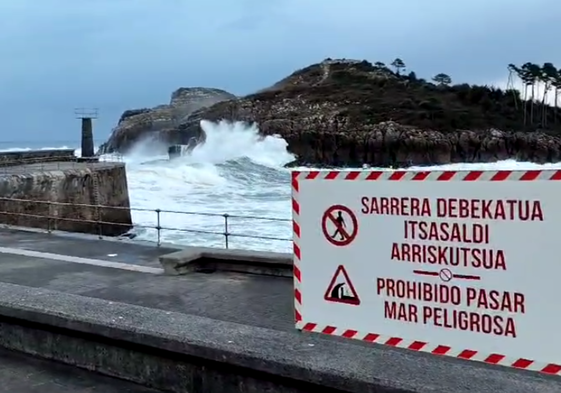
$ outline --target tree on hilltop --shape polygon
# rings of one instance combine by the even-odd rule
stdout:
[[[542,123],[545,127],[547,124],[547,109],[546,102],[548,95],[552,88],[552,84],[558,73],[558,71],[553,64],[548,62],[543,64],[541,68],[541,81],[544,85],[544,89],[542,97],[542,114],[541,112],[542,119]]]
[[[533,63],[528,62],[522,65],[522,69],[525,74],[526,81],[530,86],[531,90],[530,103],[530,117],[529,119],[531,125],[534,121],[534,114],[536,90],[536,85],[541,82],[542,76],[542,70],[540,66]]]
[[[555,75],[553,79],[552,84],[554,91],[554,112],[555,114],[554,119],[554,123],[556,123],[558,106],[559,94],[561,94],[561,68],[557,70],[557,74]]]
[[[452,82],[452,80],[450,76],[446,74],[442,73],[440,73],[436,75],[431,79],[440,86],[447,86],[451,84]]]
[[[552,63],[545,63],[541,66],[533,63],[528,62],[519,67],[513,64],[509,64],[508,69],[511,74],[514,73],[520,80],[524,87],[523,124],[533,125],[536,120],[541,122],[542,126],[546,126],[548,121],[547,98],[553,88],[554,98],[554,123],[557,123],[558,98],[561,88],[561,69],[557,69]],[[544,86],[543,94],[540,100],[536,102],[536,87],[540,84]],[[534,114],[536,105],[539,105],[541,110],[537,120]],[[528,100],[528,90],[530,90],[530,96]],[[528,105],[530,108],[528,118]]]
[[[405,70],[406,66],[404,62],[400,58],[396,58],[391,64],[396,70],[396,74],[399,75],[400,75],[402,70]]]
[[[508,91],[512,92],[514,100],[515,109],[518,110],[519,108],[519,101],[518,103],[519,94],[516,93],[517,90],[514,87],[512,83],[513,79],[513,75],[515,75],[519,76],[520,74],[520,69],[515,65],[511,63],[507,67],[509,74],[507,84],[507,91]],[[527,94],[527,89],[524,89],[524,101],[526,100]]]

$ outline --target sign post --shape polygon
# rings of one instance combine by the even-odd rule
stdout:
[[[561,291],[559,284],[561,273],[558,245],[561,241],[558,226],[561,222],[561,171],[554,170],[534,171],[318,171],[292,172],[293,200],[295,313],[297,329],[335,335],[397,347],[547,373],[561,376],[561,341],[556,339],[561,327]]]

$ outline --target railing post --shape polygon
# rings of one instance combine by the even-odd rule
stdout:
[[[229,247],[229,236],[230,234],[228,230],[228,222],[229,214],[225,213],[224,215],[223,213],[224,221],[224,230],[225,244],[225,248],[228,249]]]
[[[160,209],[156,209],[155,211],[157,215],[157,223],[156,227],[157,231],[157,246],[160,247],[161,243],[161,211]]]
[[[94,209],[97,222],[98,232],[98,236],[100,240],[103,239],[102,214],[102,210],[100,206],[101,204],[99,190],[99,185],[98,180],[97,173],[92,173],[91,178],[92,182],[93,194],[93,198],[95,205]]]
[[[53,204],[51,203],[48,204],[47,219],[47,232],[50,234],[52,231],[52,224],[53,208]]]
[[[97,211],[97,219],[98,233],[98,237],[101,241],[103,238],[103,232],[101,216],[100,211],[99,205],[98,204]]]

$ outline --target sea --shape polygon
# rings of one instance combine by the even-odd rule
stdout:
[[[279,136],[260,137],[257,126],[238,122],[232,123],[223,121],[218,123],[203,121],[201,125],[207,136],[206,143],[196,147],[191,153],[175,160],[168,160],[166,149],[152,141],[141,142],[127,155],[105,155],[100,159],[125,162],[134,229],[135,240],[185,245],[216,247],[226,247],[224,232],[229,232],[228,248],[284,252],[291,252],[291,202],[290,171],[298,168],[287,169],[283,166],[296,158],[287,150],[287,142]],[[491,163],[466,163],[427,167],[422,169],[471,170],[522,169],[542,169],[561,168],[561,163],[541,165],[533,163],[508,160]],[[76,141],[26,142],[0,142],[0,150],[5,151],[62,148],[75,148],[77,157],[80,153],[79,136]],[[380,169],[391,170],[391,168],[352,168],[356,170]],[[155,226],[161,226],[159,236]]]

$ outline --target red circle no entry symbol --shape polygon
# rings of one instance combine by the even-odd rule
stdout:
[[[322,218],[322,230],[324,235],[329,242],[336,246],[345,246],[350,244],[355,239],[358,232],[358,222],[354,213],[348,208],[342,205],[334,205],[327,209]],[[330,231],[328,223],[334,224],[334,230]],[[347,218],[347,217],[350,217],[350,223]]]

